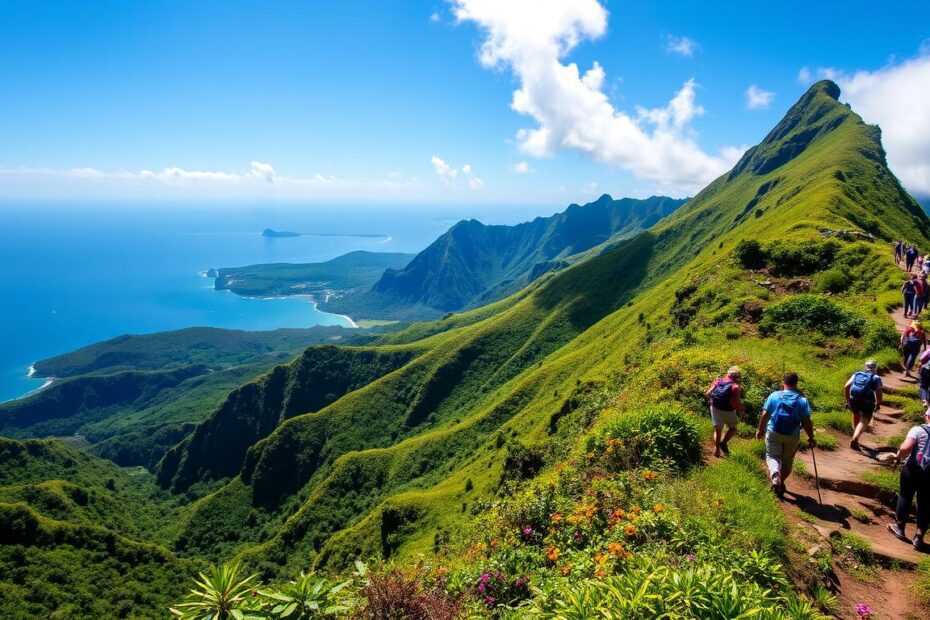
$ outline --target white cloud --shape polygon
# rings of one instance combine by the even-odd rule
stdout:
[[[435,174],[449,187],[456,187],[455,181],[460,170],[448,164],[441,158],[434,155],[431,159]],[[467,163],[461,166],[462,175],[465,179],[468,186],[473,189],[480,189],[484,184],[482,179],[475,176],[472,166]]]
[[[686,57],[693,57],[699,46],[694,40],[686,36],[677,37],[669,34],[666,38],[666,51],[675,54]]]
[[[666,107],[654,109],[637,108],[635,115],[616,109],[602,89],[606,72],[598,62],[583,74],[575,63],[563,64],[563,58],[582,41],[598,39],[606,32],[607,12],[597,0],[450,0],[458,22],[474,22],[485,34],[478,58],[485,67],[510,69],[519,81],[519,88],[513,93],[512,110],[535,120],[536,127],[521,129],[516,136],[518,148],[532,157],[548,157],[564,150],[580,151],[593,159],[631,171],[636,176],[686,191],[698,189],[730,168],[736,162],[730,150],[715,156],[703,152],[697,143],[688,122],[704,113],[695,100],[696,84],[692,79],[686,82]]]
[[[441,18],[439,13],[434,11],[430,14],[429,19],[432,22],[439,22]]]
[[[521,161],[512,166],[512,171],[517,174],[525,174],[530,173],[536,171],[525,161]]]
[[[874,71],[860,71],[850,74],[831,68],[818,69],[818,75],[837,81],[842,90],[842,96],[865,121],[880,126],[890,167],[909,190],[922,196],[930,196],[930,107],[927,100],[930,93],[930,48],[925,43],[916,56],[900,62],[896,62]]]
[[[160,170],[119,171],[106,171],[88,167],[64,169],[32,167],[0,167],[0,195],[18,195],[67,193],[72,189],[86,190],[89,195],[116,194],[137,194],[147,196],[154,194],[178,195],[185,192],[194,195],[240,196],[242,191],[269,192],[284,196],[309,196],[308,192],[326,191],[361,192],[377,192],[397,190],[415,191],[419,183],[415,180],[393,172],[382,179],[349,179],[318,173],[303,177],[281,177],[270,163],[252,161],[248,170],[240,172],[189,170],[179,167],[167,167]]]
[[[764,89],[752,83],[745,92],[746,108],[751,110],[764,109],[768,108],[774,98],[775,93]]]
[[[798,83],[804,85],[810,85],[813,81],[813,76],[808,66],[803,66],[799,71],[796,79]]]

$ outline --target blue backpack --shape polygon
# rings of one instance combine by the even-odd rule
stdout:
[[[859,400],[875,400],[876,376],[869,372],[861,371],[857,371],[853,376],[853,383],[850,390],[850,395]]]
[[[921,425],[921,427],[928,436],[928,440],[926,441],[923,449],[918,453],[914,452],[915,461],[920,468],[925,471],[930,467],[930,428],[926,425]]]
[[[771,412],[771,422],[773,430],[777,433],[785,435],[793,435],[800,425],[800,406],[799,404],[800,396],[793,392],[786,390],[781,392],[777,407],[774,412]],[[789,395],[793,398],[788,400]]]
[[[730,378],[720,378],[716,380],[713,390],[711,393],[711,400],[712,404],[716,409],[724,411],[733,411],[732,399],[732,395],[734,383]]]

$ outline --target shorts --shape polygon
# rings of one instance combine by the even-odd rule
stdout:
[[[711,405],[710,408],[710,412],[713,426],[716,427],[726,425],[734,429],[737,425],[738,419],[737,412],[734,410],[728,411],[719,409]]]
[[[875,401],[861,400],[851,398],[849,407],[852,412],[860,415],[860,418],[864,423],[869,424],[873,417],[875,409]]]

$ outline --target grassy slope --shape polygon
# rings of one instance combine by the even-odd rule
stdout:
[[[45,617],[54,610],[62,618],[129,616],[154,617],[161,616],[168,602],[184,591],[188,576],[194,572],[195,564],[178,558],[164,547],[147,541],[169,540],[177,502],[159,492],[145,472],[131,472],[53,440],[16,441],[0,438],[0,576],[0,608],[11,618]]]
[[[153,466],[169,448],[191,431],[193,426],[219,405],[230,391],[278,364],[288,361],[310,343],[357,336],[341,327],[320,327],[307,329],[285,329],[266,332],[248,332],[208,328],[194,328],[148,335],[122,336],[36,363],[37,375],[59,377],[50,387],[28,397],[0,405],[0,432],[12,437],[36,437],[80,434],[93,444],[94,452],[125,466]]]
[[[269,566],[306,564],[306,557],[316,555],[318,564],[342,564],[356,555],[427,552],[437,531],[455,526],[465,505],[495,492],[503,464],[507,437],[525,444],[551,444],[568,396],[583,381],[622,384],[631,402],[666,401],[698,410],[697,387],[733,359],[752,365],[770,383],[783,365],[802,370],[810,394],[835,407],[835,385],[863,353],[864,342],[785,342],[758,338],[755,329],[738,321],[743,301],[768,302],[771,295],[728,261],[731,249],[741,239],[802,241],[820,238],[818,228],[865,228],[885,238],[927,239],[927,219],[886,170],[877,132],[836,101],[828,84],[821,83],[810,91],[763,144],[746,154],[742,170],[716,181],[670,218],[614,251],[547,279],[535,290],[480,321],[428,336],[419,343],[430,350],[407,366],[314,414],[291,419],[251,450],[242,477],[200,503],[185,535],[196,543],[206,529],[218,536],[234,527],[243,538],[223,550],[243,549],[256,540],[265,541],[246,555]],[[842,244],[858,287],[889,289],[895,280],[883,246],[860,243]],[[415,428],[399,423],[437,375],[449,389],[424,409],[436,422]],[[686,331],[673,322],[675,292],[693,283],[695,288],[683,301],[695,305],[695,315]],[[855,286],[849,302],[868,313],[879,312],[872,296],[855,295]],[[668,359],[677,364],[672,377],[662,370]],[[258,524],[254,529],[237,527],[242,522]],[[474,488],[466,493],[465,480],[472,479]],[[475,357],[461,364],[465,350]],[[759,395],[770,385],[756,386]]]

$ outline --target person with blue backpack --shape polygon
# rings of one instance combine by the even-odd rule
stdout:
[[[882,400],[882,382],[877,373],[877,363],[873,360],[868,360],[865,364],[865,369],[855,372],[846,383],[844,387],[846,408],[852,412],[853,419],[852,423],[853,431],[850,447],[855,450],[860,450],[859,438],[872,421],[873,415],[880,407]]]
[[[800,430],[803,426],[807,436],[809,445],[812,449],[815,445],[809,400],[798,391],[798,375],[794,372],[788,372],[783,376],[782,389],[771,393],[766,400],[760,417],[756,439],[765,438],[765,455],[773,492],[780,498],[785,494],[785,482],[792,472],[794,458],[800,442]]]
[[[716,378],[705,393],[705,400],[709,405],[712,423],[714,428],[713,440],[714,446],[714,456],[718,458],[723,454],[729,455],[728,443],[736,431],[738,420],[737,412],[744,413],[746,408],[742,402],[741,371],[737,366],[729,368],[725,377]],[[725,435],[723,432],[724,426],[728,427]]]
[[[930,523],[930,408],[924,412],[924,424],[912,427],[907,434],[895,457],[895,463],[904,463],[900,473],[898,497],[895,514],[896,522],[888,525],[888,530],[899,539],[912,543],[916,550],[921,550],[924,545],[924,536]],[[913,539],[908,539],[905,532],[906,524],[916,497],[916,533]]]

